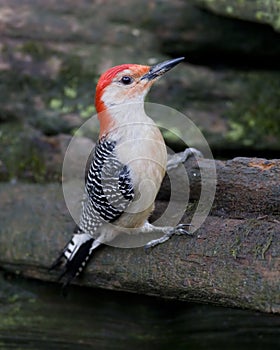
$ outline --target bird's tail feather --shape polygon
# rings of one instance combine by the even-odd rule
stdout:
[[[59,280],[63,280],[63,288],[67,287],[71,282],[75,278],[82,272],[86,265],[94,249],[98,247],[101,243],[94,239],[90,234],[84,233],[78,233],[73,235],[72,239],[69,242],[65,247],[62,252],[52,265],[50,271],[59,267],[64,263],[64,265],[59,276]]]

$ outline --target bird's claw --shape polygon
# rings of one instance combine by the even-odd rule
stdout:
[[[198,150],[194,148],[186,148],[185,151],[179,153],[175,153],[175,154],[169,157],[167,164],[167,171],[169,171],[173,169],[178,167],[181,164],[187,161],[190,157],[203,158],[203,154]]]
[[[151,249],[160,244],[163,243],[168,240],[174,235],[187,235],[191,236],[194,234],[186,229],[186,228],[193,225],[189,224],[179,224],[165,233],[163,236],[158,239],[153,240],[147,243],[144,247],[145,253],[148,254],[151,252]]]
[[[181,224],[177,225],[174,229],[174,234],[181,235],[188,235],[193,236],[193,233],[187,230],[186,228],[192,226],[192,224]]]

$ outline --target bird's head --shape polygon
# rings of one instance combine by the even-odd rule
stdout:
[[[185,59],[183,57],[162,62],[154,66],[149,66],[134,64],[125,64],[117,66],[111,68],[101,75],[96,88],[95,104],[98,113],[102,112],[109,108],[122,104],[143,102],[146,95],[150,88],[157,79],[172,68]]]

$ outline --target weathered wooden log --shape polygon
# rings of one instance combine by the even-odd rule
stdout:
[[[80,285],[133,292],[183,300],[204,302],[271,312],[280,313],[280,180],[280,160],[271,160],[240,158],[225,162],[216,161],[217,173],[217,190],[213,208],[210,215],[192,237],[175,236],[164,244],[156,247],[147,255],[142,247],[126,249],[105,246],[97,251],[82,277],[75,281]],[[60,184],[39,185],[35,184],[15,184],[1,183],[0,188],[0,264],[2,268],[31,277],[55,282],[58,273],[49,273],[48,268],[71,235],[74,224],[65,205]],[[166,181],[157,204],[156,217],[166,205],[168,183]],[[190,198],[195,202],[200,191],[198,176],[189,179],[192,189]],[[191,159],[186,164],[188,174],[198,173],[196,161]],[[183,218],[183,222],[189,222],[194,210],[193,205]],[[204,160],[205,167],[208,161]]]
[[[211,213],[220,216],[244,218],[268,215],[274,215],[280,218],[280,160],[270,160],[258,158],[251,158],[240,157],[225,161],[215,161],[217,181],[216,191],[214,204]],[[200,167],[207,169],[211,166],[211,162],[207,159],[201,159],[199,166],[194,157],[192,157],[184,164],[187,171],[190,185],[190,200],[197,200],[200,195]],[[165,178],[159,195],[159,199],[168,200],[169,191],[168,190],[168,179]]]

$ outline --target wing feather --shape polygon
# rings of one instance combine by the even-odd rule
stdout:
[[[104,222],[113,222],[119,218],[133,199],[134,197],[134,189],[129,168],[127,165],[123,164],[117,159],[115,151],[116,143],[105,138],[100,140],[97,144],[88,168],[86,176],[86,198],[83,209],[79,226],[82,231],[87,232],[92,232]]]

